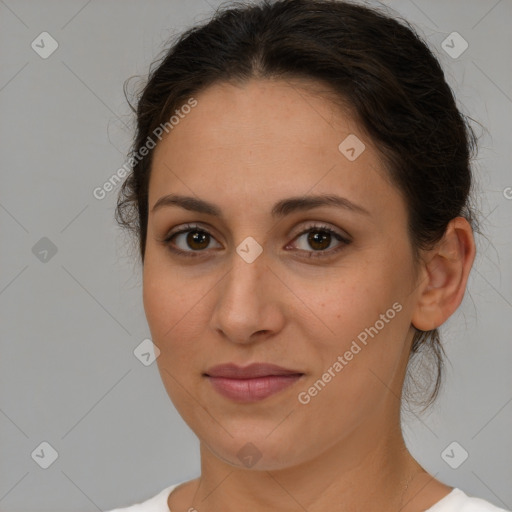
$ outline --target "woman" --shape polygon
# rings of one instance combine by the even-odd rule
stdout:
[[[399,423],[404,383],[410,359],[423,352],[434,356],[437,366],[427,406],[436,396],[441,379],[442,349],[437,329],[460,305],[475,255],[474,230],[478,229],[468,201],[472,183],[470,162],[476,139],[458,108],[438,62],[413,29],[376,10],[339,1],[283,0],[221,10],[210,22],[185,32],[150,76],[136,107],[138,127],[132,154],[133,172],[128,176],[118,202],[117,220],[136,233],[143,265],[143,299],[161,376],[173,404],[200,440],[201,474],[197,479],[172,485],[147,501],[122,510],[142,512],[242,510],[259,511],[318,510],[433,511],[495,511],[503,510],[437,480],[421,467],[406,448]]]

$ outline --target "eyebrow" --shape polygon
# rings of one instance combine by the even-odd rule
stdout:
[[[272,218],[281,218],[298,211],[306,211],[323,206],[327,206],[341,208],[357,213],[367,215],[371,215],[369,211],[364,208],[341,196],[329,194],[323,195],[292,197],[278,201],[273,207],[271,211]],[[223,219],[223,215],[221,210],[217,205],[195,197],[173,194],[169,194],[159,198],[151,210],[153,213],[161,208],[175,206],[188,210],[213,216]]]

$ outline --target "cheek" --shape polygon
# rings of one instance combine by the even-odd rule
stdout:
[[[387,383],[393,380],[402,362],[406,349],[406,339],[410,324],[405,302],[410,281],[407,253],[405,250],[402,258],[387,258],[382,255],[352,265],[329,280],[328,286],[314,286],[308,291],[311,309],[318,313],[318,317],[329,329],[322,328],[327,336],[316,336],[311,326],[302,325],[309,332],[308,337],[315,342],[312,347],[319,359],[313,381],[320,377],[331,368],[331,372],[336,374],[331,388],[338,388],[338,398],[352,402],[355,394],[360,397],[373,392],[386,391],[379,379]],[[332,369],[339,355],[343,361]]]
[[[310,360],[315,362],[312,375],[299,391],[303,393],[298,399],[302,405],[305,421],[312,422],[329,411],[330,424],[325,426],[325,436],[336,436],[342,424],[345,430],[355,428],[362,418],[370,416],[390,393],[399,396],[400,373],[406,347],[404,342],[409,325],[405,308],[400,301],[399,287],[393,289],[388,281],[385,287],[382,278],[366,273],[366,286],[362,285],[362,277],[357,275],[352,276],[359,286],[348,286],[347,279],[343,282],[332,281],[332,286],[337,288],[326,302],[325,297],[317,305],[324,321],[335,334],[316,338],[313,332],[309,332],[311,355]]]
[[[200,397],[201,373],[206,368],[208,351],[200,342],[205,339],[204,332],[206,313],[206,290],[199,279],[192,279],[170,268],[168,264],[157,265],[155,259],[148,258],[144,269],[143,288],[144,307],[153,342],[160,349],[160,354],[156,361],[162,382],[169,397],[181,416],[197,435],[201,434],[199,426],[207,425],[213,430],[215,426],[208,423],[211,419],[202,407],[198,407],[197,403],[204,404]]]
[[[334,339],[342,335],[345,339],[356,337],[359,333],[372,326],[379,320],[381,314],[389,313],[384,320],[391,320],[385,324],[386,328],[394,321],[396,310],[392,308],[394,303],[399,302],[403,307],[404,293],[405,271],[397,272],[387,261],[375,259],[348,267],[336,274],[331,274],[328,280],[308,283],[308,294],[310,307],[317,315],[318,319],[328,326]]]
[[[172,338],[180,319],[185,316],[186,288],[183,288],[169,269],[165,270],[149,253],[146,258],[143,274],[143,300],[145,313],[154,343],[158,346],[162,354],[168,349],[168,340]],[[179,289],[180,293],[175,292]]]
[[[143,299],[144,307],[149,326],[153,335],[161,341],[178,322],[186,313],[190,306],[187,308],[188,299],[193,294],[192,283],[186,283],[176,266],[171,265],[164,251],[154,247],[152,243],[148,241],[143,272]]]
[[[171,299],[172,295],[167,285],[167,280],[163,280],[163,276],[159,276],[154,264],[149,261],[151,261],[147,256],[143,273],[143,301],[146,317],[152,334],[154,338],[161,339],[166,329],[169,329],[173,324],[173,318],[169,317],[169,310],[168,303]]]
[[[393,301],[392,297],[363,294],[359,297],[351,296],[351,301],[339,301],[339,307],[331,311],[331,315],[324,315],[325,323],[329,323],[332,333],[329,337],[317,338],[311,335],[314,344],[314,350],[320,355],[321,367],[315,369],[323,373],[330,368],[341,358],[342,371],[338,365],[338,371],[350,379],[351,387],[361,388],[364,383],[365,379],[371,378],[370,370],[386,379],[391,378],[401,359],[405,347],[404,342],[408,328],[408,324],[402,304],[397,301]]]
[[[207,306],[207,292],[215,283],[208,285],[209,280],[199,278],[195,279],[188,277],[186,273],[164,263],[160,264],[154,259],[148,258],[144,268],[143,277],[143,300],[145,313],[152,337],[153,343],[159,348],[160,352],[158,363],[164,365],[174,372],[182,373],[192,367],[192,362],[201,361],[201,350],[200,345],[208,317]]]

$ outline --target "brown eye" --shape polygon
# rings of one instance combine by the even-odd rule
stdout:
[[[211,241],[215,240],[209,232],[197,226],[191,225],[186,225],[179,231],[170,233],[164,240],[165,245],[173,252],[187,256],[197,256],[201,255],[196,253],[206,252],[205,250],[210,245]]]
[[[307,258],[316,257],[326,257],[331,256],[350,244],[351,240],[327,226],[322,225],[320,226],[313,225],[301,232],[294,240],[300,240],[304,235],[308,235],[303,244],[301,244],[306,246],[298,249],[300,253],[305,253]],[[163,242],[172,252],[179,255],[195,257],[208,252],[207,250],[211,242],[216,239],[206,230],[198,226],[192,225],[186,225],[180,230],[169,234]],[[338,243],[333,249],[329,249],[332,243],[338,241]],[[219,244],[216,248],[222,247]]]
[[[309,253],[306,257],[326,257],[338,252],[351,242],[348,238],[335,231],[327,226],[321,225],[322,226],[315,225],[310,226],[297,236],[294,240],[300,240],[304,235],[308,235],[305,239],[305,243],[302,243],[303,247],[298,249],[302,252]],[[340,242],[334,249],[328,250],[334,240]]]
[[[328,248],[330,244],[332,235],[325,231],[310,231],[307,240],[311,247],[316,250],[323,250]]]
[[[201,231],[189,231],[186,237],[186,244],[191,248],[197,250],[203,249],[207,247],[209,243],[209,234],[205,232]]]

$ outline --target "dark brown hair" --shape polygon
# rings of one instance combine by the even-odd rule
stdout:
[[[173,112],[202,90],[217,82],[242,82],[254,78],[305,79],[326,85],[341,102],[349,105],[361,127],[371,138],[381,153],[391,181],[403,193],[409,213],[409,234],[415,257],[419,257],[421,249],[431,248],[441,239],[450,220],[463,215],[477,232],[478,228],[470,203],[472,183],[470,161],[476,151],[476,138],[467,119],[459,110],[439,62],[412,26],[403,20],[376,9],[337,0],[263,0],[252,4],[234,3],[218,10],[209,22],[187,29],[169,48],[155,69],[151,70],[136,107],[137,131],[131,151],[132,155],[138,154],[156,128],[168,122]],[[148,213],[148,189],[152,155],[151,150],[148,155],[136,161],[119,194],[116,215],[117,222],[135,233],[143,264],[146,240]],[[442,377],[443,353],[438,330],[416,331],[410,355],[426,351],[434,360],[432,379],[434,385],[425,406],[431,405],[438,393]]]

